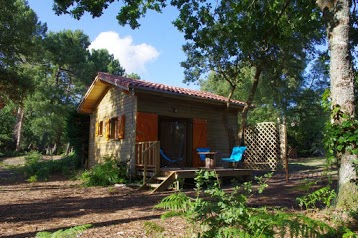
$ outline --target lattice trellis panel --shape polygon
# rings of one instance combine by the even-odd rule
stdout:
[[[250,169],[259,170],[271,171],[278,170],[282,170],[285,166],[285,155],[286,135],[285,126],[281,125],[277,127],[275,123],[271,122],[264,122],[262,123],[258,123],[255,127],[251,128],[246,128],[244,136],[245,144],[248,148],[245,152],[245,166]]]

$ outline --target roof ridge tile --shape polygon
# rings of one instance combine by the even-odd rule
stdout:
[[[133,88],[139,88],[153,90],[157,90],[164,93],[175,93],[188,96],[219,101],[222,102],[226,102],[228,98],[209,92],[190,89],[178,87],[167,85],[160,83],[155,83],[143,80],[139,80],[111,74],[102,72],[98,72],[98,78],[112,84],[117,86],[119,85],[128,89]],[[244,106],[244,102],[237,100],[230,100],[232,104]]]

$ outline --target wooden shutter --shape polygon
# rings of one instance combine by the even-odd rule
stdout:
[[[108,121],[107,119],[105,123],[106,135],[106,140],[109,140],[111,136],[110,125],[110,119],[108,119]]]
[[[136,142],[157,141],[158,139],[158,115],[153,113],[151,113],[137,112],[136,117]]]
[[[201,147],[207,147],[207,121],[203,119],[193,119],[193,147],[192,151],[193,155],[193,167],[198,167],[203,166],[205,165],[204,161],[202,161],[197,153],[196,148]]]
[[[118,117],[118,125],[117,138],[119,139],[123,139],[125,134],[125,115],[122,115]]]

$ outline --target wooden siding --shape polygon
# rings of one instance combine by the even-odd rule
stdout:
[[[91,115],[90,129],[89,162],[89,166],[91,167],[96,164],[103,162],[103,157],[113,155],[123,161],[131,160],[131,171],[134,171],[134,156],[135,134],[135,122],[134,124],[136,109],[136,97],[115,87],[111,87]],[[107,140],[105,134],[105,128],[104,131],[103,136],[95,136],[96,122],[105,121],[111,118],[125,114],[125,131],[123,139],[113,140]]]
[[[227,119],[231,128],[236,133],[238,129],[237,110],[231,110],[228,112],[225,110],[225,106],[219,106],[187,100],[182,100],[174,98],[163,97],[159,95],[140,94],[136,94],[138,103],[137,108],[139,112],[143,112],[156,113],[160,116],[166,116],[180,118],[194,119],[194,118],[207,120],[207,136],[208,138],[207,143],[210,148],[221,153],[230,155],[231,151],[229,145],[227,133],[225,129],[223,119],[224,113],[228,113]]]

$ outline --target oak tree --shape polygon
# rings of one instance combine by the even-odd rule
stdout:
[[[336,128],[352,121],[352,128],[348,129],[357,131],[358,128],[354,127],[356,123],[355,104],[355,73],[353,69],[351,49],[352,51],[352,46],[350,36],[355,26],[351,20],[356,14],[355,9],[350,7],[354,1],[348,0],[318,0],[317,4],[322,11],[327,31],[327,37],[329,42],[330,60],[330,94],[332,110],[332,125]],[[341,208],[358,208],[358,188],[354,181],[357,181],[357,175],[354,161],[357,160],[357,153],[352,153],[352,148],[357,148],[357,140],[350,140],[345,138],[345,132],[341,133],[336,140],[345,140],[344,149],[338,148],[334,148],[338,160],[340,165],[338,187],[339,189],[337,206]]]

